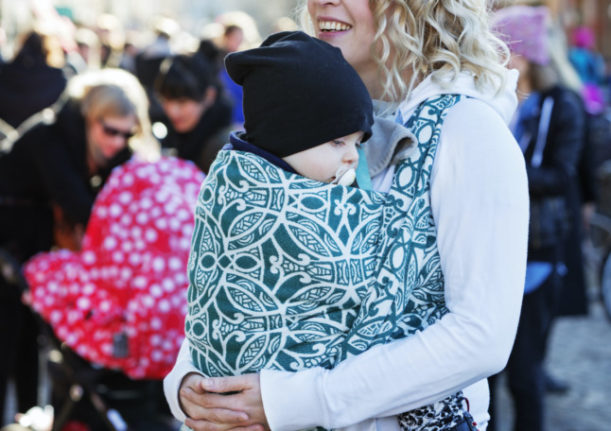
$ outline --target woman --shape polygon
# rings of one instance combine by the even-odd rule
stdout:
[[[54,244],[78,250],[95,197],[113,167],[129,159],[133,151],[147,158],[156,155],[156,150],[149,136],[146,96],[134,76],[119,70],[105,70],[72,78],[64,95],[65,103],[54,118],[41,117],[44,121],[28,131],[16,142],[9,153],[0,155],[0,248],[21,264],[37,252],[49,250]],[[30,393],[18,404],[21,412],[36,404],[37,372],[36,326],[30,311],[21,302],[19,289],[1,279],[3,286],[0,304],[3,327],[15,327],[15,331],[2,331],[1,350],[9,353],[2,356],[0,383],[0,401],[2,401],[8,376],[15,375],[18,381],[23,376],[23,384],[18,384],[18,391]]]
[[[220,379],[205,379],[194,371],[182,350],[173,372],[166,379],[166,394],[175,415],[195,430],[268,427],[282,430],[301,429],[315,426],[399,429],[400,423],[395,415],[435,403],[462,389],[479,430],[485,429],[487,420],[488,390],[485,377],[503,368],[509,354],[518,318],[525,270],[528,200],[523,157],[505,124],[515,110],[515,75],[507,75],[498,53],[501,45],[488,30],[485,0],[465,2],[308,0],[307,9],[316,36],[338,47],[366,84],[372,98],[399,103],[396,111],[380,102],[383,113],[415,130],[419,142],[431,141],[438,150],[424,159],[413,160],[413,149],[393,140],[375,141],[376,131],[365,147],[374,189],[384,192],[409,180],[411,161],[414,167],[428,163],[430,189],[422,192],[431,198],[429,220],[439,258],[430,262],[441,285],[437,298],[444,302],[445,311],[438,316],[418,315],[413,308],[430,303],[427,294],[410,298],[405,311],[419,323],[412,336],[376,347],[347,359],[331,370],[313,368],[295,373],[265,370],[259,374]],[[434,429],[415,425],[401,415],[402,429]],[[209,392],[237,392],[221,396]],[[410,418],[424,423],[423,415]],[[409,121],[415,112],[419,121]]]

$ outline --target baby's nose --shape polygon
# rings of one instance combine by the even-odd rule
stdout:
[[[358,151],[356,145],[349,145],[346,150],[343,160],[344,163],[352,164],[356,164],[358,162],[359,156]]]

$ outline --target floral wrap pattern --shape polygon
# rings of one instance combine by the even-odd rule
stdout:
[[[188,314],[185,329],[194,363],[203,373],[212,376],[237,375],[267,368],[293,371],[314,366],[332,367],[339,361],[362,352],[377,344],[412,335],[432,324],[448,312],[444,298],[444,286],[436,240],[436,231],[430,207],[430,176],[445,111],[459,100],[459,96],[448,95],[424,102],[406,124],[418,138],[396,170],[390,192],[385,194],[317,182],[285,171],[252,154],[235,151],[221,151],[201,189],[196,210],[195,227],[189,264]],[[457,404],[459,394],[413,412],[423,420],[413,430],[438,430],[437,412],[448,411],[444,406]],[[457,413],[455,421],[443,418],[444,425],[458,423],[463,417]]]

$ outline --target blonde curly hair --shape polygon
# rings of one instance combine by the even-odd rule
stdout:
[[[504,80],[504,67],[510,55],[505,44],[491,32],[488,21],[490,11],[487,6],[487,0],[369,0],[376,27],[376,35],[370,51],[379,68],[380,77],[383,81],[381,99],[399,102],[408,97],[414,86],[430,75],[437,82],[447,85],[451,84],[461,71],[472,72],[478,89],[490,85],[495,91],[500,88]],[[303,0],[300,10],[301,23],[305,30],[312,32],[314,28],[307,11],[307,1]]]

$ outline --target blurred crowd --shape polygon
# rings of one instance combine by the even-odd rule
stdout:
[[[107,429],[110,418],[118,430],[126,420],[135,429],[170,429],[166,404],[161,398],[161,379],[170,369],[183,336],[187,259],[193,224],[192,213],[199,186],[218,150],[227,142],[230,131],[242,128],[241,87],[231,81],[222,62],[227,53],[258,45],[261,39],[255,21],[241,10],[223,14],[202,30],[202,38],[189,34],[172,18],[159,16],[148,29],[126,30],[114,15],[101,15],[93,26],[79,25],[52,11],[33,10],[31,27],[12,41],[13,57],[0,60],[0,259],[2,270],[0,297],[0,349],[5,353],[0,360],[0,420],[12,421],[5,411],[10,380],[15,390],[17,411],[24,412],[44,401],[53,404],[56,429],[71,429],[87,423],[89,429]],[[45,371],[51,384],[51,394],[39,394],[40,351],[44,353]],[[292,19],[280,19],[277,30],[297,28]],[[92,370],[85,360],[105,366],[106,370]],[[71,294],[61,288],[72,282]],[[107,252],[114,241],[114,253]]]
[[[126,30],[114,15],[100,16],[95,26],[81,25],[58,16],[37,16],[34,10],[31,28],[14,40],[13,57],[0,59],[0,262],[3,271],[0,284],[0,419],[4,425],[7,389],[10,380],[16,389],[17,411],[24,412],[40,403],[38,371],[41,347],[50,355],[54,417],[67,429],[107,429],[108,420],[119,430],[126,420],[133,429],[173,429],[160,389],[160,378],[170,369],[181,340],[172,340],[164,349],[145,348],[137,364],[111,361],[143,334],[142,323],[154,314],[136,314],[149,301],[166,302],[176,315],[162,326],[181,328],[184,308],[186,260],[191,230],[190,215],[201,180],[231,131],[243,127],[241,88],[228,77],[223,61],[225,54],[259,45],[261,39],[255,21],[243,12],[223,13],[197,36],[188,33],[170,17],[159,17],[149,29]],[[501,17],[497,23],[513,54],[510,66],[521,71],[518,92],[520,103],[512,130],[526,157],[531,197],[531,234],[527,280],[518,337],[507,369],[510,389],[516,403],[516,430],[542,430],[544,392],[568,390],[559,376],[550,376],[543,368],[547,341],[554,317],[587,314],[588,294],[582,245],[591,238],[593,222],[611,214],[605,179],[611,176],[610,118],[611,74],[597,49],[593,31],[585,25],[565,30],[544,11],[530,8],[519,15]],[[81,341],[94,334],[75,335],[85,319],[107,326],[117,318],[134,322],[132,332],[109,332],[108,339]],[[137,304],[115,293],[79,298],[83,288],[101,289],[107,277],[116,285],[142,292]],[[65,285],[75,285],[74,292],[58,294],[53,272],[66,274]],[[155,240],[171,230],[176,222],[176,247]],[[146,271],[157,271],[160,264],[166,285],[146,278]],[[296,22],[283,17],[275,30],[296,30]],[[62,249],[45,261],[30,262],[37,253]],[[111,184],[126,184],[109,196],[99,194]],[[145,342],[163,346],[153,327]],[[611,231],[599,230],[599,241],[608,242]],[[181,179],[169,174],[169,166],[186,173]],[[27,261],[32,265],[27,282],[21,276]],[[157,215],[142,222],[151,207],[159,208]],[[110,304],[102,317],[94,313],[103,304]],[[101,262],[104,249],[116,263]],[[189,162],[185,165],[163,165],[176,159]],[[146,170],[142,164],[156,162],[155,170]],[[134,318],[116,311],[134,309]],[[67,313],[70,306],[80,310],[80,315]],[[108,227],[111,220],[126,231]],[[151,262],[141,270],[141,261]],[[177,263],[169,255],[182,257]]]

